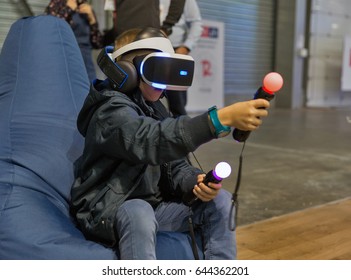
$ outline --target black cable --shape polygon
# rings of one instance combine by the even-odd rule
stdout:
[[[194,228],[193,222],[192,218],[193,214],[191,206],[189,206],[189,210],[190,214],[188,219],[190,238],[191,236],[192,249],[195,261],[200,259],[199,257],[196,240]],[[205,173],[194,153],[192,151],[192,154],[200,169]],[[189,157],[188,159],[189,163],[191,164]]]
[[[191,212],[188,219],[190,235],[192,243],[192,249],[194,257],[195,260],[199,260],[199,256],[197,247],[195,234],[194,229],[192,218],[193,214],[192,213],[191,207],[189,207],[190,212]]]
[[[191,152],[191,153],[193,156],[197,164],[198,165],[200,170],[204,173],[205,173],[200,163],[194,153],[195,152]],[[188,160],[191,165],[191,162],[189,158],[188,159]]]
[[[239,206],[238,195],[239,190],[241,182],[242,168],[243,157],[243,153],[245,146],[246,140],[245,142],[244,140],[243,145],[239,158],[239,165],[238,169],[236,185],[234,191],[232,195],[232,204],[229,217],[229,228],[231,231],[235,231],[237,223],[238,211]],[[233,211],[235,211],[235,214],[233,218],[233,215]]]

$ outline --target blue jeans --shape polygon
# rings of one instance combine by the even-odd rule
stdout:
[[[157,231],[164,231],[189,232],[188,218],[190,214],[189,207],[181,203],[171,202],[163,202],[154,210],[150,204],[140,199],[133,199],[125,202],[121,205],[117,212],[115,225],[119,240],[119,250],[121,259],[137,259],[141,260],[156,259],[156,235]],[[236,259],[236,243],[235,232],[229,230],[229,217],[231,205],[231,194],[222,189],[214,200],[205,203],[201,202],[192,207],[193,217],[193,224],[197,227],[201,227],[204,244],[204,251],[205,259],[214,260]]]

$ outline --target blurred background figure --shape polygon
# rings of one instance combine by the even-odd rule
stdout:
[[[92,49],[99,49],[103,47],[103,37],[101,32],[99,31],[98,24],[94,11],[91,6],[86,0],[51,0],[45,10],[45,13],[51,15],[61,18],[67,21],[71,26],[76,38],[81,51],[88,75],[90,82],[96,78],[96,73],[92,56]]]
[[[104,44],[109,45],[113,44],[115,38],[122,33],[127,30],[135,28],[142,28],[149,27],[160,28],[168,35],[172,33],[172,28],[179,20],[183,12],[185,0],[168,0],[168,13],[163,16],[162,22],[160,22],[160,0],[114,0],[115,11],[114,12],[114,27],[106,32],[105,33],[105,39]]]
[[[196,0],[186,0],[185,3],[183,12],[178,22],[172,27],[172,32],[169,36],[176,53],[183,54],[189,54],[191,50],[193,50],[196,44],[200,38],[202,31],[202,21],[200,11]],[[187,115],[185,107],[187,102],[187,91],[170,91],[166,93],[168,99],[170,112],[176,117],[180,115]],[[169,9],[171,0],[160,0],[160,17],[162,23],[165,19]]]

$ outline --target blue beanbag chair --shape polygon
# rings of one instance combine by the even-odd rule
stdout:
[[[0,57],[0,230],[0,259],[117,259],[117,254],[111,249],[86,239],[76,226],[69,212],[70,189],[73,181],[73,164],[82,152],[83,140],[76,128],[76,117],[89,90],[89,83],[80,51],[71,28],[64,20],[45,15],[23,18],[13,24],[5,41]],[[162,259],[194,259],[189,236],[181,233],[159,232],[157,238],[157,258]]]

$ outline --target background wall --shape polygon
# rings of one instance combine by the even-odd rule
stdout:
[[[266,73],[271,71],[274,66],[274,53],[275,15],[274,10],[275,4],[275,0],[239,0],[235,1],[225,0],[197,0],[203,18],[211,20],[224,22],[225,31],[224,68],[224,92],[226,96],[235,95],[231,98],[242,99],[251,98],[256,91]]]
[[[351,92],[345,92],[341,91],[341,78],[343,47],[344,37],[351,34],[351,1],[347,0],[336,0],[332,1],[326,0],[312,0],[310,8],[310,28],[308,33],[309,43],[308,47],[309,51],[308,72],[306,73],[307,85],[306,105],[309,107],[349,107],[351,104]]]
[[[279,98],[275,99],[274,106],[284,108],[317,107],[349,107],[351,103],[351,92],[341,92],[341,73],[344,36],[351,35],[351,0],[294,0],[290,1],[280,0],[198,0],[199,5],[203,18],[223,22],[225,26],[225,58],[224,81],[225,103],[251,98],[261,83],[263,76],[270,71],[278,71],[282,73],[285,82]],[[0,0],[0,49],[11,25],[14,21],[23,16],[42,14],[49,0]],[[107,27],[111,22],[110,18],[103,10],[103,0],[91,0],[98,15],[101,28]]]
[[[305,63],[307,59],[300,55],[302,50],[308,51],[305,49],[306,15],[306,0],[297,0],[295,1],[278,1],[276,7],[276,12],[277,16],[275,24],[276,25],[275,58],[275,66],[274,70],[281,73],[284,79],[284,86],[280,91],[277,98],[274,99],[276,107],[283,108],[299,108],[305,106],[305,90],[303,80],[304,82],[305,68]]]

